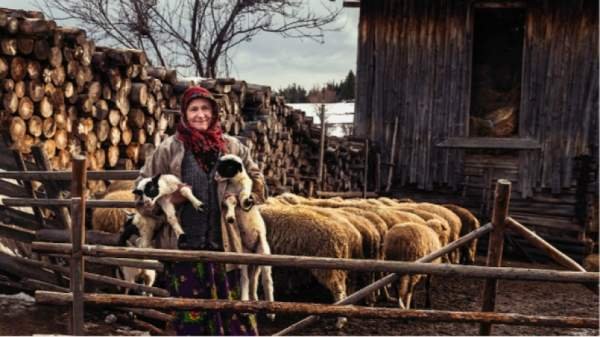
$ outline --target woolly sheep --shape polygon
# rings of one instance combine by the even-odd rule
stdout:
[[[468,210],[462,207],[456,205],[450,204],[444,204],[443,206],[455,213],[461,220],[462,225],[461,227],[460,236],[463,236],[479,228],[480,227],[480,223],[476,216]],[[460,248],[461,256],[461,262],[468,264],[474,264],[477,251],[477,244],[478,240],[474,238],[469,244],[465,245]]]
[[[363,238],[360,232],[353,224],[350,220],[345,217],[342,217],[340,212],[335,209],[326,208],[320,207],[308,206],[304,205],[304,207],[298,207],[303,208],[327,217],[343,226],[343,230],[345,231],[348,238],[349,249],[350,257],[352,258],[361,259],[365,257],[363,246]]]
[[[390,198],[386,197],[379,197],[378,200],[387,206],[392,207],[396,206],[397,204],[398,203],[394,200]]]
[[[442,217],[447,221],[450,226],[451,230],[449,242],[452,242],[456,240],[460,237],[461,229],[462,225],[461,220],[457,215],[450,210],[442,206],[430,203],[418,203],[417,208],[436,214]],[[460,254],[457,249],[449,254],[450,258],[450,262],[457,264],[460,260]]]
[[[128,191],[132,191],[135,187],[135,181],[133,180],[114,180],[116,181],[111,181],[109,186],[107,188],[106,192],[108,193],[121,190]]]
[[[156,279],[157,273],[154,269],[146,269],[131,267],[118,267],[116,270],[120,272],[121,275],[117,275],[127,282],[136,283],[140,281],[145,285],[150,287],[154,285]],[[126,242],[126,246],[131,247],[140,247],[140,239],[139,237],[135,240],[135,244],[131,244],[129,241]],[[158,260],[144,259],[141,261],[150,262],[158,262]],[[125,288],[125,294],[129,294],[130,290],[129,288]],[[142,291],[141,295],[146,295],[146,293]],[[152,294],[148,294],[148,296],[152,296]]]
[[[345,226],[325,216],[304,207],[296,207],[268,205],[257,206],[265,222],[267,229],[267,236],[273,254],[309,256],[341,258],[350,258],[349,232]],[[342,300],[347,296],[347,272],[342,270],[313,269],[309,271],[317,280],[321,284],[331,292],[335,302]],[[346,318],[339,318],[336,325],[340,329],[345,322]]]
[[[437,219],[432,219],[434,218],[431,219],[426,221],[426,226],[434,230],[438,236],[440,243],[442,247],[447,245],[449,242],[450,231],[450,227],[446,221],[444,221]]]
[[[590,254],[585,257],[582,264],[583,268],[587,270],[589,272],[598,272],[599,270],[599,255],[597,254]]]
[[[440,249],[441,245],[438,238],[438,234],[430,228],[419,223],[414,223],[409,222],[398,224],[392,227],[387,233],[384,240],[384,255],[386,260],[407,261],[414,261],[431,253]],[[411,304],[412,296],[415,287],[424,275],[403,275],[397,284],[398,297],[398,301],[402,300],[406,308],[409,309]],[[428,290],[427,301],[430,304],[430,293]],[[434,263],[441,263],[439,258],[431,262]]]
[[[286,192],[276,197],[276,199],[279,199],[284,201],[290,204],[296,205],[301,203],[307,200],[307,199],[301,196],[292,193]]]
[[[306,206],[318,213],[330,217],[336,221],[358,231],[360,237],[358,243],[354,239],[353,245],[361,243],[359,255],[357,254],[356,258],[375,259],[381,259],[382,255],[381,248],[383,239],[376,228],[372,225],[368,218],[362,216],[340,208],[335,209]],[[355,272],[350,272],[350,281],[356,281],[359,287],[365,286],[375,281],[373,273]],[[367,299],[368,304],[374,303],[376,300],[374,293],[373,296]],[[351,238],[357,235],[351,231]]]
[[[243,252],[270,255],[271,251],[266,236],[266,227],[263,219],[257,208],[253,207],[254,202],[251,196],[252,186],[252,181],[247,172],[240,157],[233,155],[226,155],[219,159],[217,166],[218,196],[221,206],[221,222],[233,229],[233,234],[238,230],[242,247],[236,247]],[[250,300],[257,301],[258,278],[261,279],[266,301],[274,301],[271,265],[260,266],[242,264],[241,269],[240,285],[241,289],[241,300],[246,301]],[[275,319],[275,314],[268,314],[268,318]]]
[[[371,225],[375,227],[379,234],[381,238],[381,242],[383,242],[383,237],[387,231],[388,227],[386,223],[383,218],[373,211],[354,207],[343,207],[339,209],[357,215],[367,218],[370,221]]]
[[[93,210],[92,219],[92,229],[113,233],[119,233],[127,220],[127,214],[135,211],[131,208],[97,208]],[[105,195],[102,200],[133,201],[135,200],[135,195],[129,190],[116,190]]]
[[[407,212],[417,215],[426,221],[426,225],[434,230],[439,235],[440,243],[444,246],[448,244],[450,240],[451,232],[450,226],[446,220],[442,217],[434,213],[423,210],[423,209],[416,208],[416,203],[415,206],[406,207],[408,206],[403,206],[395,209],[400,209]],[[442,258],[443,262],[449,262],[449,256],[445,256]]]

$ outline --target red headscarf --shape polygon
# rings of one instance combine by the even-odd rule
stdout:
[[[205,88],[198,86],[192,86],[185,91],[182,100],[181,109],[182,117],[177,127],[177,138],[184,143],[185,148],[193,153],[196,160],[201,167],[206,171],[211,170],[217,160],[220,153],[225,152],[226,147],[218,117],[218,104],[210,92]],[[209,100],[213,106],[212,119],[208,129],[203,131],[190,127],[187,121],[186,111],[188,106],[191,101],[198,98],[204,98]]]

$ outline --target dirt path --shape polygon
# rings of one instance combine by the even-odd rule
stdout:
[[[598,296],[581,285],[516,281],[500,281],[497,302],[497,311],[529,314],[592,317],[599,318],[598,307],[599,303]],[[339,331],[334,328],[334,318],[323,319],[313,326],[304,330],[296,332],[295,335],[478,335],[478,324],[431,323],[385,319],[350,319],[346,327]],[[67,309],[56,307],[36,305],[30,296],[0,296],[0,335],[67,334]],[[433,279],[433,310],[478,311],[481,306],[481,291],[484,280],[453,277],[439,277]],[[148,333],[129,326],[124,322],[105,323],[104,319],[109,312],[99,309],[91,309],[86,314],[86,327],[90,335],[147,335]],[[495,335],[599,335],[599,329],[565,329],[517,326],[495,325],[492,332]],[[305,317],[300,315],[290,316],[279,315],[275,322],[270,322],[263,316],[259,316],[259,328],[262,335],[270,335]],[[325,302],[329,300],[328,295],[321,287],[314,286],[299,291],[304,295],[303,301],[312,302]],[[422,308],[425,298],[423,289],[417,289],[416,298],[417,307]],[[505,266],[543,268],[523,263],[509,262]],[[277,299],[284,301],[299,300],[299,297],[287,297],[280,295]],[[381,302],[380,306],[392,306]]]

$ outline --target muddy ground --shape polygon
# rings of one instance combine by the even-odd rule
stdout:
[[[498,312],[509,312],[525,314],[574,316],[599,318],[598,296],[581,285],[515,281],[500,281],[496,307]],[[478,335],[478,324],[436,323],[387,319],[350,319],[346,327],[339,331],[334,326],[334,318],[321,320],[313,326],[294,333],[298,335]],[[0,335],[67,334],[65,309],[37,305],[29,298],[16,296],[8,298],[0,297]],[[478,311],[481,305],[481,291],[484,280],[453,277],[439,277],[433,279],[433,310]],[[144,335],[149,333],[123,320],[108,324],[103,320],[109,312],[99,309],[92,309],[86,315],[86,326],[90,335]],[[492,332],[495,335],[599,335],[599,329],[567,329],[519,326],[495,325]],[[276,322],[270,322],[263,316],[259,316],[259,328],[262,335],[272,334],[302,318],[300,315],[278,315]],[[315,286],[304,291],[303,301],[315,302],[327,300],[328,295],[321,287]],[[505,266],[538,268],[542,267],[519,262],[507,262]],[[422,308],[424,301],[424,291],[419,288],[416,295],[417,307]],[[278,300],[289,301],[294,299],[280,294]],[[379,304],[387,306],[392,304]]]

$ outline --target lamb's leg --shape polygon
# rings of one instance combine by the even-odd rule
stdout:
[[[141,227],[139,230],[140,234],[140,238],[137,244],[139,248],[151,248],[152,246],[152,239],[154,230],[154,226],[153,226],[148,223],[146,225]]]
[[[344,288],[340,286],[336,292],[334,294],[334,302],[338,302],[346,298],[347,296],[346,292]],[[338,317],[335,325],[337,329],[342,329],[345,325],[347,322],[347,317]]]
[[[239,191],[239,196],[242,209],[245,211],[249,211],[254,205],[254,201],[251,195],[252,187],[252,180],[247,176],[243,179],[241,179],[240,183],[242,187],[240,193]]]
[[[203,205],[202,201],[201,201],[195,197],[190,187],[189,186],[185,186],[180,189],[180,191],[181,195],[191,202],[194,208],[199,211],[203,211]]]
[[[260,266],[260,276],[263,289],[263,292],[265,296],[265,300],[272,302],[274,301],[274,291],[272,275],[272,267],[268,265]],[[257,248],[257,253],[260,254],[269,255],[271,254],[269,245],[265,237],[261,237],[261,242]],[[274,320],[275,318],[275,313],[270,313],[266,315],[269,319]],[[256,291],[256,289],[253,290]]]
[[[410,309],[415,288],[419,281],[421,277],[420,275],[414,275],[409,277],[409,287],[405,297],[405,303],[406,309]]]
[[[249,299],[249,283],[248,266],[246,265],[242,265],[240,271],[240,280],[241,296],[241,300],[244,301],[248,301]]]
[[[255,301],[259,300],[258,299],[258,287],[260,272],[261,271],[259,266],[253,265],[248,265],[249,287],[249,294],[250,300]]]
[[[165,214],[167,221],[174,231],[177,238],[184,232],[178,220],[176,215],[176,211],[174,206],[171,202],[164,198],[159,200],[159,204]]]
[[[406,309],[410,309],[410,301],[408,301],[410,289],[411,276],[409,275],[403,275],[400,279],[398,285],[398,295],[399,307],[400,305],[400,301],[402,301]]]

